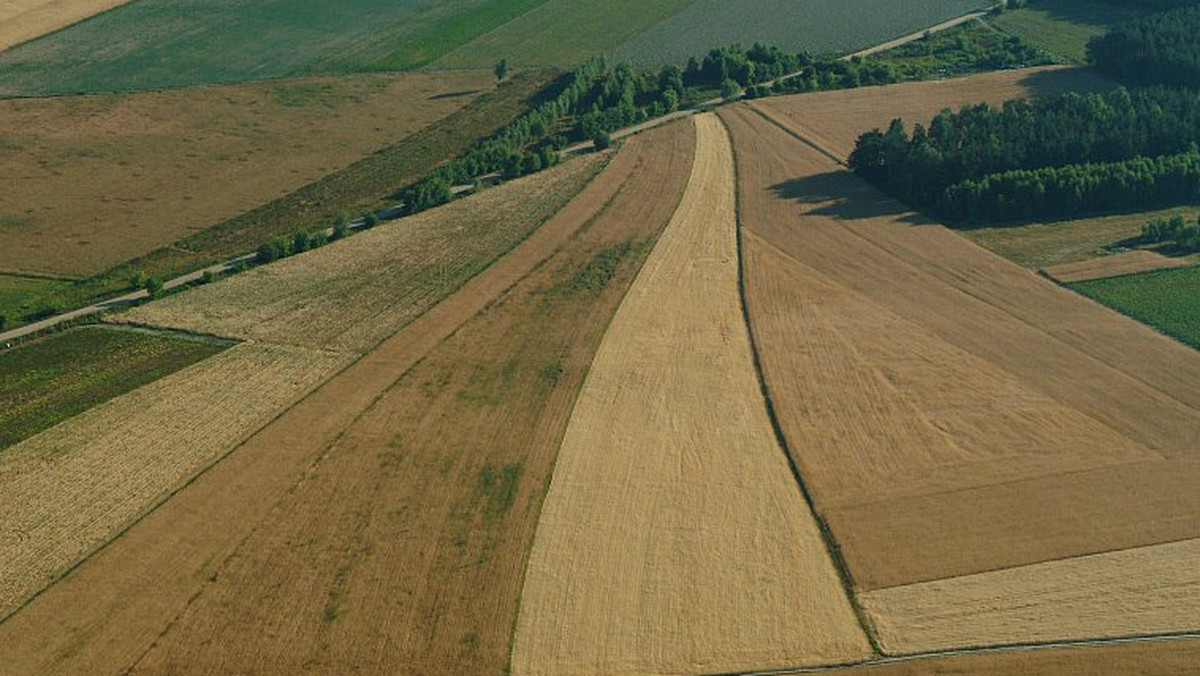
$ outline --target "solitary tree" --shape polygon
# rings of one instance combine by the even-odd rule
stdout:
[[[605,131],[599,130],[593,136],[593,141],[595,149],[599,151],[605,150],[612,146],[612,139]]]
[[[498,81],[504,80],[507,76],[508,70],[506,59],[502,59],[496,63],[494,67],[494,73]]]
[[[151,298],[156,297],[163,288],[163,282],[155,278],[151,277],[146,280],[144,285],[146,290]]]

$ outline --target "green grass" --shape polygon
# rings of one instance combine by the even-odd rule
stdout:
[[[93,326],[74,329],[0,351],[0,450],[95,406],[220,352],[229,346],[224,343],[179,338],[147,333]]]
[[[1028,58],[1016,59],[1014,52],[1006,44],[1010,37],[981,21],[971,21],[949,29],[930,34],[922,38],[870,56],[871,61],[887,63],[902,68],[902,72],[921,72],[923,77],[946,77],[993,70],[1005,67],[1022,67],[1053,64],[1056,59],[1044,50],[1025,44],[1026,48],[1015,53],[1029,52]]]
[[[1075,63],[1086,63],[1086,44],[1092,38],[1105,32],[1110,25],[1146,16],[1149,11],[1107,4],[1098,0],[1038,0],[1028,8],[1005,12],[987,20],[995,27]]]
[[[61,307],[65,305],[64,298],[69,295],[74,285],[71,281],[0,274],[0,316],[5,317],[5,326],[11,328],[22,322],[25,317],[51,307]]]
[[[987,0],[774,0],[698,0],[676,14],[613,49],[614,58],[647,65],[684,62],[689,56],[706,53],[712,47],[740,43],[747,46],[757,41],[776,45],[791,51],[807,50],[815,54],[851,52],[922,30],[944,21],[990,5]]]
[[[1196,349],[1200,349],[1200,266],[1187,267],[1076,283],[1070,287],[1097,301],[1151,326]]]
[[[0,54],[0,95],[41,95],[105,91],[126,91],[185,87],[199,84],[228,83],[306,75],[417,68],[542,4],[545,0],[286,0],[139,0]]]

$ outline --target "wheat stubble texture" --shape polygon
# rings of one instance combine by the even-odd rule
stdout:
[[[756,377],[739,298],[733,163],[727,132],[714,116],[697,117],[697,155],[688,187],[677,212],[617,313],[601,345],[566,432],[530,560],[514,644],[513,673],[527,675],[694,673],[848,661],[870,651],[813,519],[773,435]]]

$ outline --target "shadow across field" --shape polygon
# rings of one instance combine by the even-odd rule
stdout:
[[[933,224],[930,219],[916,212],[845,171],[837,170],[790,179],[769,187],[776,196],[812,206],[805,211],[810,215],[826,216],[841,220],[860,220],[882,218],[891,218],[899,222],[921,225]]]
[[[1062,69],[1037,70],[1021,78],[1018,83],[1031,97],[1050,96],[1071,92],[1079,93],[1100,92],[1111,90],[1118,86],[1114,82],[1091,70],[1071,68]]]

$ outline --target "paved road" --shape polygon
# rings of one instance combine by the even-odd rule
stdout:
[[[77,319],[132,304],[149,297],[145,290],[138,290],[81,308],[50,317],[0,334],[0,347],[4,347],[13,340]],[[663,116],[612,133],[611,138],[618,140],[703,111],[722,103],[722,99],[715,98]],[[919,39],[927,33],[945,30],[985,15],[987,11],[979,11],[955,18],[924,30],[842,57],[848,59],[890,49]],[[170,289],[197,281],[207,272],[222,275],[241,263],[252,261],[256,255],[248,254],[164,282],[164,289]],[[589,151],[594,145],[590,140],[562,149],[559,154],[564,157]],[[402,203],[377,212],[381,219],[386,220],[397,218],[404,212]],[[491,173],[476,180],[484,182],[496,181],[502,177],[499,173]],[[454,195],[473,190],[473,184],[453,187]],[[802,73],[793,73],[763,84],[769,85],[797,76]],[[350,229],[360,229],[364,223],[361,218],[350,223]]]

